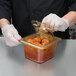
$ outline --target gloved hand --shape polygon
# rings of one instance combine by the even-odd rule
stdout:
[[[48,27],[52,29],[54,31],[64,31],[69,27],[69,23],[66,19],[62,18],[61,18],[55,14],[49,14],[48,16],[44,17],[44,20],[43,18],[42,23],[46,23],[44,24],[48,25]]]
[[[12,23],[11,25],[7,25],[1,28],[3,34],[7,45],[11,47],[19,45],[20,43],[21,42],[17,41],[21,39],[21,37],[18,33],[14,26],[13,25]]]

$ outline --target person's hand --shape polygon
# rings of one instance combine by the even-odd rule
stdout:
[[[49,15],[43,18],[42,23],[44,23],[50,28],[54,31],[64,31],[69,27],[69,23],[66,19],[62,18],[61,18],[55,14],[49,14]],[[43,26],[43,25],[42,24],[42,26]]]
[[[12,25],[14,24],[9,25],[9,24],[1,28],[3,34],[7,45],[11,47],[19,45],[20,43],[21,42],[17,41],[21,39],[21,37],[18,33],[14,26]]]

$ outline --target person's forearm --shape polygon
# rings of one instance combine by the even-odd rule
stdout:
[[[74,25],[75,23],[76,25],[76,12],[72,11],[70,12],[64,16],[62,17],[68,21],[70,26]]]
[[[7,20],[8,19],[3,18],[1,19],[0,20],[0,28],[1,28],[11,23]]]

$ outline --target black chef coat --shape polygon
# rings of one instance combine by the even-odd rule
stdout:
[[[61,17],[68,13],[70,11],[76,11],[76,0],[0,0],[0,19],[3,18],[5,18],[9,20],[10,22],[11,20],[11,16],[12,18],[12,22],[18,31],[21,36],[23,37],[30,34],[35,32],[32,25],[31,24],[31,20],[37,20],[41,21],[45,16],[51,13],[54,13]],[[69,38],[69,33],[67,29],[66,32],[55,32],[54,34],[59,37],[63,38],[67,39],[65,38]]]

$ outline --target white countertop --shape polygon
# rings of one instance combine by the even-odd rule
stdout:
[[[64,40],[57,44],[57,46],[55,50],[55,57],[49,60],[42,64],[39,64],[29,60],[25,58],[24,53],[24,48],[23,44],[20,45],[16,47],[11,47],[13,48],[6,46],[6,45],[4,41],[4,39],[2,36],[0,39],[0,76],[76,76],[76,40]]]

